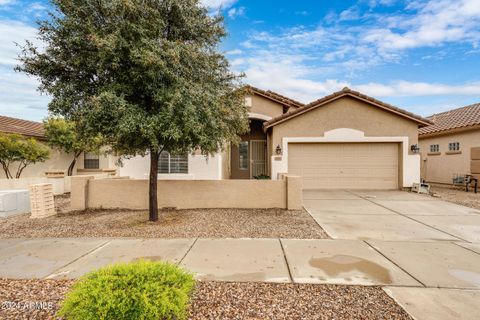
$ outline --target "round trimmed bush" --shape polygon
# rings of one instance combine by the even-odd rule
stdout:
[[[143,261],[132,263],[111,265],[90,273],[86,275],[73,285],[72,289],[63,302],[58,315],[67,319],[79,319],[83,320],[96,319],[186,319],[189,297],[195,283],[194,276],[175,265],[167,263]]]

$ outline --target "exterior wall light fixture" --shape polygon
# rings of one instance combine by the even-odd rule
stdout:
[[[420,152],[420,149],[418,145],[416,144],[411,145],[411,148],[410,148],[412,152],[416,154]]]
[[[280,145],[277,145],[276,149],[275,150],[275,151],[277,155],[281,155],[282,153],[282,149]]]

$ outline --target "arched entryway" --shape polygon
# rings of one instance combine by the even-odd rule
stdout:
[[[256,119],[250,119],[250,132],[241,136],[241,142],[237,145],[232,145],[231,150],[231,179],[253,179],[256,177],[268,175],[267,146],[267,138],[266,134],[263,130],[263,124],[264,120]]]

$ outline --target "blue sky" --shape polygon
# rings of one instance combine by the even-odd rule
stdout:
[[[224,15],[229,35],[221,46],[231,63],[233,70],[246,73],[245,82],[264,89],[272,90],[303,102],[308,102],[348,86],[386,102],[422,115],[428,115],[468,104],[480,102],[480,0],[329,0],[301,0],[293,1],[275,0],[202,0],[212,13],[219,12]],[[45,17],[49,5],[47,1],[0,0],[0,114],[39,121],[46,116],[49,97],[40,95],[36,90],[37,80],[12,72],[18,51],[13,42],[21,43],[26,39],[34,40],[36,30],[35,19]]]

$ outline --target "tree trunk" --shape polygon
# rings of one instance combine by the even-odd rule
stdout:
[[[22,161],[19,165],[18,170],[17,168],[16,179],[19,179],[23,171],[26,167],[28,164],[29,163],[25,163]]]
[[[157,198],[158,168],[158,164],[160,152],[156,151],[150,150],[150,164],[149,187],[149,221],[158,221],[158,203]]]
[[[10,179],[13,178],[9,170],[9,164],[6,163],[2,161],[1,163],[4,171],[5,173],[6,179]]]
[[[68,176],[72,176],[73,175],[73,171],[76,164],[77,159],[80,155],[83,152],[79,151],[74,153],[74,158],[70,164],[68,168],[67,174]]]

